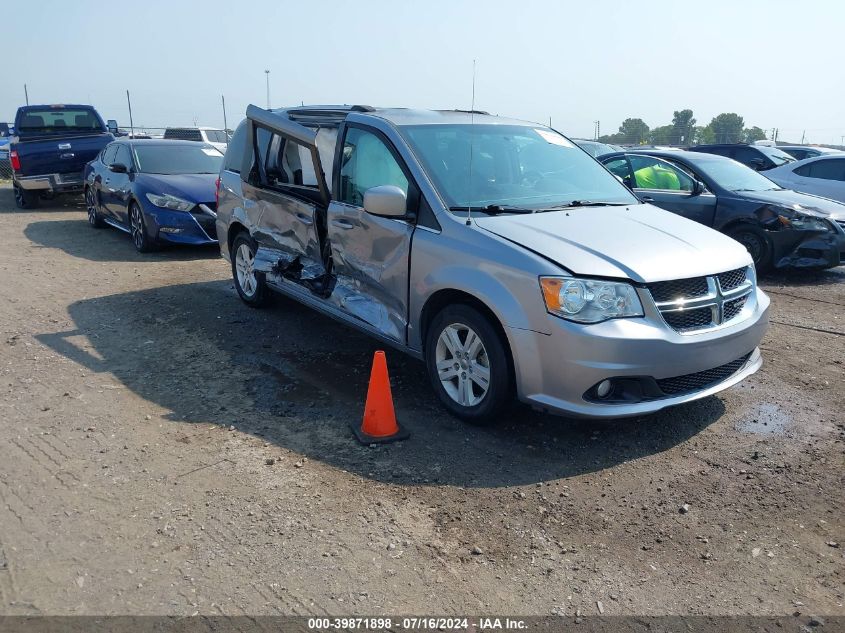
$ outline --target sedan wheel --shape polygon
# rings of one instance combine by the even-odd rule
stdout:
[[[99,206],[96,193],[90,186],[85,191],[85,197],[89,224],[95,228],[101,228],[105,225],[99,214]]]
[[[140,207],[136,203],[132,203],[129,210],[130,228],[130,232],[132,240],[138,252],[145,253],[153,250],[153,244],[147,235],[143,214]]]

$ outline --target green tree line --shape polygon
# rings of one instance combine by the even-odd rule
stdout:
[[[756,126],[746,128],[743,117],[735,113],[722,113],[715,117],[705,126],[698,126],[691,109],[682,109],[673,113],[673,119],[671,124],[650,128],[641,118],[628,118],[624,120],[617,133],[600,136],[599,140],[605,143],[639,145],[645,144],[656,145],[687,145],[709,143],[726,143],[751,142],[767,139],[765,131]]]

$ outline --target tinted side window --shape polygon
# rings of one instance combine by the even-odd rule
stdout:
[[[128,168],[132,167],[132,160],[131,153],[127,145],[123,144],[118,144],[116,153],[113,162],[125,165]]]
[[[747,165],[756,160],[757,161],[768,162],[764,156],[759,152],[749,147],[740,146],[734,149],[733,156],[734,159]]]
[[[828,180],[845,181],[845,159],[827,159],[813,162],[805,166],[809,168],[809,174],[801,174],[809,177]]]
[[[409,195],[409,182],[400,165],[390,150],[380,138],[374,134],[357,128],[349,128],[345,136],[341,160],[342,164],[340,172],[340,201],[356,206],[363,206],[363,199],[365,191],[370,188],[383,185],[395,185]]]
[[[727,157],[731,157],[732,153],[731,152],[732,148],[728,147],[710,147],[703,150],[707,153],[711,153]]]
[[[694,188],[694,180],[684,172],[667,161],[652,157],[631,155],[629,160],[634,171],[635,187],[643,189],[660,190],[683,191],[691,192]]]
[[[240,173],[242,162],[246,148],[247,128],[247,122],[242,122],[236,130],[226,150],[224,161],[224,169],[236,173]]]
[[[620,157],[604,163],[608,170],[615,175],[623,179],[627,178],[631,178],[631,171],[627,159],[624,157]]]
[[[117,144],[113,144],[115,143],[109,145],[104,149],[102,158],[102,162],[106,165],[111,165],[114,161],[115,154],[117,149]]]

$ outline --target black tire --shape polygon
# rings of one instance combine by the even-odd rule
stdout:
[[[155,250],[156,246],[155,242],[149,238],[142,208],[134,201],[129,204],[129,217],[130,235],[134,246],[139,253],[147,253]]]
[[[512,374],[511,361],[507,344],[489,318],[473,307],[463,304],[454,304],[446,307],[434,317],[428,329],[425,344],[425,363],[432,386],[445,408],[455,416],[467,422],[478,425],[490,425],[513,404]],[[470,331],[479,338],[485,354],[475,357],[464,357],[464,363],[459,364],[445,340],[441,345],[441,335],[449,328],[463,346],[470,342]],[[457,374],[442,381],[438,363],[450,365],[441,369]],[[482,393],[483,376],[478,369],[486,369],[489,378],[486,392]],[[468,383],[471,396],[466,397],[461,396],[462,384]],[[464,403],[459,402],[456,398],[463,398]],[[481,398],[473,403],[471,398]],[[462,328],[466,328],[462,339]]]
[[[770,240],[763,229],[752,224],[740,224],[730,228],[726,233],[729,236],[740,243],[747,249],[753,260],[757,270],[763,272],[770,268],[772,263],[772,249]]]
[[[89,224],[94,228],[104,228],[106,225],[99,213],[99,203],[96,191],[91,187],[86,187],[84,193],[85,200]]]
[[[38,192],[26,190],[15,184],[13,187],[16,206],[21,209],[33,209],[38,206],[40,197]]]
[[[246,232],[242,232],[236,236],[232,244],[230,255],[233,279],[235,287],[242,301],[252,308],[259,308],[264,306],[268,303],[269,294],[264,273],[255,272],[252,267],[257,248],[253,239]],[[244,287],[239,276],[239,266],[247,266],[242,272]],[[246,252],[250,254],[246,258]]]

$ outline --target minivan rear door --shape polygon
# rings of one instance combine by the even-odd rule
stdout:
[[[252,233],[258,247],[256,254],[256,270],[274,274],[298,282],[319,279],[327,272],[328,252],[326,246],[326,209],[330,198],[316,144],[316,131],[275,113],[250,105],[247,110],[248,127],[247,144],[253,148],[245,153],[246,159],[241,171],[245,204],[255,204],[249,215],[257,218],[257,224]]]

